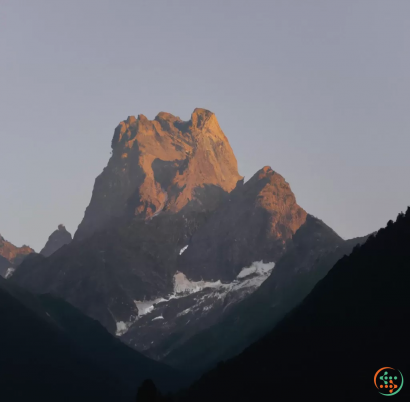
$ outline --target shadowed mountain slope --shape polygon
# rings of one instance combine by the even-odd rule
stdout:
[[[176,389],[184,383],[185,379],[184,375],[141,355],[110,335],[99,323],[87,317],[67,303],[49,295],[35,296],[0,277],[0,317],[1,327],[0,336],[1,352],[0,356],[1,390],[2,397],[9,402],[27,400],[56,401],[134,401],[138,384],[147,377],[156,377],[160,389],[167,390]]]
[[[240,354],[205,375],[177,400],[198,402],[211,400],[224,402],[275,399],[283,401],[292,401],[314,392],[314,397],[329,400],[375,400],[380,394],[373,381],[373,377],[380,368],[388,366],[400,370],[406,379],[410,374],[409,355],[410,357],[408,314],[410,310],[410,295],[408,288],[410,277],[410,207],[405,215],[400,213],[395,224],[391,221],[374,236],[370,236],[364,245],[356,247],[350,255],[343,257],[315,287],[305,300],[279,323],[274,330]],[[408,399],[409,389],[405,385],[397,398]]]
[[[4,277],[5,276],[7,271],[12,265],[9,261],[9,260],[0,255],[0,276]]]
[[[350,253],[355,245],[363,243],[367,237],[344,241],[330,228],[320,220],[308,214],[305,222],[294,235],[287,251],[278,262],[267,280],[251,295],[237,305],[215,325],[193,337],[189,341],[166,356],[163,360],[174,366],[200,370],[210,368],[219,361],[232,357],[257,340],[273,328],[275,324],[304,299],[318,282],[324,277],[337,261],[345,255]]]
[[[72,242],[72,237],[70,233],[66,229],[64,225],[60,224],[57,230],[52,233],[49,237],[47,242],[43,249],[39,252],[46,257],[50,256],[52,254],[63,246]]]
[[[217,280],[231,281],[238,275],[242,268],[249,266],[252,262],[262,260],[276,263],[287,247],[289,241],[306,219],[306,212],[296,203],[296,199],[289,185],[281,175],[266,166],[260,170],[247,182],[240,181],[237,186],[207,221],[202,228],[193,235],[189,242],[189,246],[180,258],[179,269],[191,279]]]
[[[204,279],[226,285],[235,281],[241,270],[257,262],[276,263],[286,249],[294,233],[305,221],[306,213],[297,203],[289,185],[282,176],[268,167],[263,168],[244,184],[238,172],[235,156],[213,113],[203,109],[196,109],[187,123],[167,113],[160,113],[152,122],[140,115],[137,119],[130,117],[119,125],[115,131],[112,143],[113,153],[106,168],[96,180],[91,201],[73,241],[46,258],[36,256],[25,261],[14,274],[11,280],[35,293],[54,293],[101,322],[113,334],[122,335],[139,319],[141,303],[170,298],[174,294],[176,275],[183,273],[190,283]],[[183,340],[202,329],[214,324],[225,305],[224,301],[218,305],[221,309],[209,309],[208,320],[202,320],[201,325],[190,328]],[[142,333],[135,326],[131,345],[145,352],[147,332]],[[184,320],[171,320],[169,328],[161,332],[173,335],[184,327]],[[231,305],[249,294],[242,291],[231,297]],[[172,342],[167,350],[152,351],[152,356],[159,357],[177,345]],[[172,314],[178,319],[184,302],[176,308],[172,301]]]

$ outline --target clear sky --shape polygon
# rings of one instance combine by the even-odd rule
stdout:
[[[207,108],[215,113],[236,154],[241,174],[248,178],[266,164],[281,173],[290,184],[300,205],[310,213],[322,219],[344,238],[359,236],[378,229],[410,204],[410,23],[410,1],[406,0],[282,0],[179,0],[70,0],[0,0],[0,234],[17,245],[28,244],[38,251],[61,222],[74,234],[90,199],[94,180],[108,161],[114,128],[129,115],[143,114],[152,119],[162,110],[188,120],[195,107]]]

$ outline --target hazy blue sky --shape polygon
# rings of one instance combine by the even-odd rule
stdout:
[[[379,228],[410,204],[410,1],[384,0],[298,0],[234,1],[222,0],[146,1],[58,0],[0,0],[0,234],[17,245],[27,243],[38,251],[61,222],[74,234],[90,199],[94,180],[109,160],[112,135],[117,124],[128,116],[142,113],[152,120],[159,111],[166,111],[188,120],[195,107],[207,108],[215,113],[237,156],[240,172],[248,178],[266,164],[286,177],[303,209],[323,220],[345,238],[363,235]]]

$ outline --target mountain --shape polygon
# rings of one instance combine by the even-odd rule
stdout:
[[[0,255],[9,261],[12,265],[17,265],[29,254],[35,251],[25,244],[21,247],[17,247],[12,244],[6,240],[0,235]]]
[[[149,357],[194,370],[206,370],[218,361],[232,356],[265,334],[289,311],[300,302],[341,256],[350,252],[353,245],[345,242],[322,222],[310,216],[298,205],[290,186],[279,173],[266,166],[261,169],[247,182],[239,175],[234,154],[213,113],[202,109],[195,109],[189,122],[185,122],[169,114],[161,113],[151,122],[143,116],[130,117],[116,128],[112,142],[112,155],[107,166],[96,180],[91,200],[73,241],[48,256],[33,255],[23,261],[10,280],[35,293],[52,293],[62,298],[102,324],[126,343]]]
[[[11,280],[36,293],[54,293],[76,306],[88,315],[98,320],[113,334],[122,335],[145,314],[145,306],[163,301],[162,307],[173,311],[169,319],[177,318],[182,325],[181,313],[189,308],[195,312],[196,296],[189,297],[190,291],[179,292],[181,279],[188,287],[201,288],[201,284],[192,285],[204,279],[205,294],[210,288],[209,283],[218,284],[208,301],[207,319],[198,314],[198,325],[191,325],[179,342],[215,323],[228,302],[232,306],[255,290],[268,275],[264,267],[256,281],[240,278],[242,270],[260,261],[271,269],[283,253],[295,232],[306,220],[306,212],[296,204],[295,198],[284,178],[268,167],[262,169],[245,184],[238,172],[235,156],[213,113],[202,109],[195,109],[189,122],[184,122],[168,113],[161,113],[151,122],[141,115],[137,119],[130,117],[116,128],[112,143],[113,152],[106,168],[96,180],[91,201],[72,243],[58,250],[47,258],[36,257],[24,262]],[[150,355],[146,345],[147,332],[136,331],[137,324],[128,343]],[[180,324],[173,323],[151,344],[153,348],[166,337],[180,331]],[[157,317],[147,316],[141,322],[151,320]],[[219,303],[209,303],[215,298],[220,299]],[[159,357],[153,350],[152,356]]]
[[[219,279],[227,281],[233,280],[243,268],[259,260],[276,262],[286,249],[287,243],[301,225],[305,222],[307,213],[296,203],[295,197],[288,184],[281,175],[266,166],[255,174],[248,182],[239,181],[237,186],[226,201],[213,213],[204,226],[193,235],[186,250],[181,257],[179,269],[192,279],[214,280]]]
[[[96,321],[92,320],[64,301],[49,295],[35,296],[0,277],[0,318],[1,322],[0,341],[3,350],[0,355],[1,393],[2,397],[9,402],[26,400],[57,401],[88,401],[92,400],[133,402],[137,392],[137,387],[147,376],[156,378],[155,382],[163,392],[177,389],[187,381],[188,377],[184,373],[173,370],[166,366],[148,359],[113,337]]]
[[[49,237],[47,242],[43,249],[39,252],[46,257],[50,256],[52,254],[63,246],[70,243],[72,241],[72,237],[70,233],[66,229],[64,225],[60,224],[57,230],[52,233]]]
[[[139,314],[135,301],[152,300],[171,293],[173,289],[173,279],[180,250],[192,235],[206,220],[212,212],[234,187],[241,177],[237,171],[237,162],[227,139],[221,130],[214,114],[203,109],[195,109],[189,122],[184,122],[168,113],[161,113],[151,122],[141,115],[137,119],[130,117],[116,128],[112,142],[113,152],[106,168],[96,180],[91,201],[72,243],[58,250],[47,258],[32,258],[20,267],[13,277],[14,281],[36,293],[52,292],[60,296],[103,324],[112,333],[121,333],[127,323],[133,322]]]
[[[168,113],[161,112],[151,121],[142,115],[129,117],[116,128],[112,142],[112,155],[106,168],[96,180],[91,200],[84,217],[75,235],[75,239],[82,239],[102,228],[113,218],[139,216],[147,219],[156,216],[160,211],[176,213],[184,209],[208,210],[213,209],[219,198],[223,193],[231,191],[241,177],[238,173],[236,159],[226,137],[222,131],[214,114],[204,109],[195,109],[189,121],[184,121]]]
[[[220,315],[216,324],[192,337],[188,341],[165,356],[162,360],[173,366],[203,371],[210,368],[220,361],[237,355],[272,329],[284,316],[301,302],[310,292],[313,288],[329,271],[339,259],[351,252],[356,245],[364,243],[368,237],[353,239],[345,241],[323,222],[311,215],[307,215],[306,221],[296,232],[286,252],[277,263],[269,276],[254,293],[233,307],[228,314]]]
[[[0,235],[0,276],[10,275],[13,272],[14,268],[18,266],[28,254],[33,253],[35,251],[28,246],[24,245],[21,247],[17,247],[12,244],[6,240]]]
[[[237,186],[194,234],[186,245],[181,249],[178,257],[173,292],[155,300],[147,299],[139,303],[139,317],[122,337],[125,342],[153,358],[161,360],[196,334],[217,323],[237,304],[254,292],[268,278],[277,262],[292,242],[293,233],[306,221],[306,212],[298,206],[288,183],[277,173],[268,167],[264,167],[247,182],[240,181]]]
[[[356,246],[351,254],[340,259],[330,271],[314,288],[310,294],[269,333],[238,356],[224,363],[205,375],[186,392],[176,397],[176,401],[214,401],[233,402],[272,399],[284,401],[300,400],[310,394],[316,399],[337,400],[372,400],[377,398],[380,390],[375,385],[377,379],[373,379],[380,368],[391,367],[401,372],[406,379],[410,373],[410,366],[408,361],[410,330],[407,319],[410,308],[410,294],[408,290],[410,257],[410,207],[405,214],[399,214],[396,222],[389,221],[386,228],[381,229],[361,246]],[[404,386],[397,396],[408,400],[409,389]]]

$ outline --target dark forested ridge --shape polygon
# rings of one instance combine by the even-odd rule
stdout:
[[[400,213],[395,224],[391,221],[375,235],[370,236],[364,245],[355,247],[351,255],[343,257],[315,287],[302,303],[282,320],[270,333],[247,349],[240,355],[224,363],[219,364],[217,368],[206,374],[187,391],[173,399],[186,402],[217,401],[226,402],[271,400],[290,401],[311,397],[315,399],[368,401],[382,398],[374,385],[373,378],[378,369],[388,366],[401,370],[405,379],[410,377],[410,327],[409,322],[410,300],[409,284],[410,276],[410,207],[405,214]],[[403,390],[394,397],[408,399],[410,388],[404,384]]]
[[[66,302],[49,295],[35,296],[0,277],[0,315],[1,319],[0,342],[1,347],[0,360],[0,399],[8,402],[35,401],[88,401],[134,401],[137,387],[147,376],[153,379],[162,391],[177,390],[184,382],[186,376],[162,364],[152,361],[131,349],[110,335],[98,322],[91,319]]]

